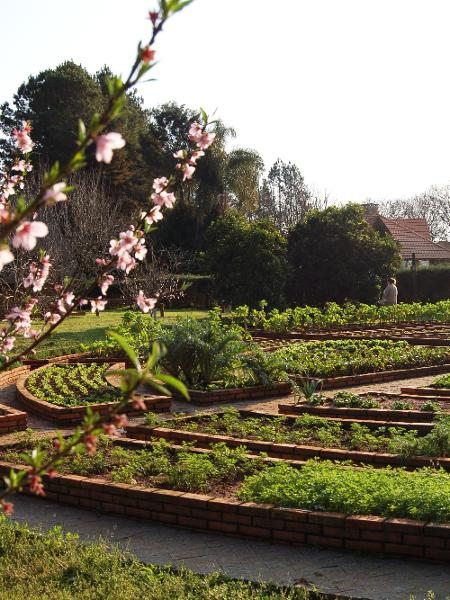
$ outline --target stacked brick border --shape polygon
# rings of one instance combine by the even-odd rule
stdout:
[[[203,405],[230,402],[238,400],[249,400],[286,395],[290,393],[291,389],[290,383],[275,383],[275,384],[223,389],[209,391],[189,390],[190,399],[192,403]]]
[[[37,398],[26,388],[26,384],[29,374],[25,374],[17,381],[16,388],[16,397],[20,401],[33,412],[48,419],[64,423],[80,423],[86,414],[87,406],[61,407]],[[171,398],[164,396],[144,396],[143,399],[147,410],[155,412],[166,412],[170,411],[171,405]],[[101,416],[105,416],[117,403],[113,402],[106,402],[104,403],[90,404],[89,407]],[[134,409],[130,402],[121,410],[131,416],[136,416],[142,414],[142,411]],[[56,363],[49,363],[32,372],[49,368]],[[111,368],[123,368],[124,363],[115,363]],[[72,364],[68,361],[65,361],[66,364]]]
[[[0,404],[0,411],[5,414],[0,414],[0,435],[17,431],[24,431],[27,427],[27,413],[22,411],[17,410],[8,406]]]
[[[151,427],[143,425],[127,425],[126,430],[127,437],[148,442],[156,438],[162,438],[177,444],[184,442],[192,442],[199,448],[207,449],[213,444],[223,442],[228,446],[233,448],[244,445],[250,453],[258,453],[263,452],[272,458],[294,461],[303,461],[313,458],[320,458],[326,460],[351,461],[355,463],[368,464],[376,466],[401,466],[413,469],[417,468],[434,466],[438,463],[443,469],[450,472],[450,458],[440,457],[404,457],[397,454],[357,451],[335,448],[327,448],[289,443],[273,442],[254,439],[240,438],[217,434],[213,434],[162,427]],[[194,420],[199,417],[187,417],[187,420]]]
[[[380,425],[385,424],[391,425],[390,421],[415,422],[420,419],[423,422],[432,422],[435,418],[435,413],[431,411],[380,409],[373,408],[371,409],[329,406],[311,406],[304,403],[297,404],[285,403],[278,403],[278,409],[279,413],[285,415],[296,415],[309,414],[323,417],[327,417],[349,419],[368,419],[380,421]]]
[[[425,388],[417,387],[413,387],[410,386],[406,387],[401,387],[401,394],[412,394],[420,396],[425,396],[430,399],[435,401],[450,400],[450,389],[443,388],[439,388],[423,387]]]
[[[450,525],[370,516],[347,516],[343,514],[280,508],[208,495],[187,493],[159,488],[149,488],[124,484],[111,483],[100,478],[89,478],[73,475],[58,475],[50,480],[44,476],[47,499],[96,511],[123,515],[135,518],[154,521],[178,527],[224,534],[237,537],[261,539],[279,543],[319,546],[347,550],[380,553],[392,556],[450,562]],[[0,462],[0,474],[4,474],[17,465]]]
[[[364,385],[368,383],[378,383],[401,379],[408,379],[430,375],[450,372],[450,363],[445,364],[410,368],[359,374],[354,375],[330,377],[324,378],[322,386],[323,389],[331,389],[344,387]],[[289,375],[294,381],[301,382],[313,379],[321,379],[318,377],[305,377],[295,374]]]

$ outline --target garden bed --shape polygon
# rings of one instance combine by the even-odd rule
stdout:
[[[335,395],[335,399],[344,394],[350,397],[358,398],[360,402],[349,402],[346,407],[342,401],[340,403],[331,398],[323,398],[323,404],[319,404],[305,400],[299,402],[279,403],[278,408],[280,414],[289,414],[293,415],[308,414],[326,417],[366,419],[379,421],[426,422],[434,421],[436,415],[435,411],[427,408],[438,408],[443,411],[450,411],[450,401],[435,402],[439,398],[422,398],[415,396],[406,396],[394,393],[371,390],[364,394],[357,395],[345,392]]]
[[[450,459],[438,455],[430,441],[430,436],[434,441],[436,434],[429,436],[433,429],[433,425],[420,423],[414,424],[378,422],[376,431],[370,431],[362,420],[348,422],[330,419],[279,417],[251,411],[241,411],[231,410],[225,412],[181,418],[156,425],[130,425],[125,429],[128,437],[143,440],[150,440],[160,438],[177,443],[192,443],[201,448],[208,448],[214,444],[223,442],[234,448],[243,446],[253,453],[263,452],[272,457],[291,460],[304,460],[314,457],[379,465],[401,465],[415,468],[435,464],[437,460],[443,468],[450,471]],[[418,439],[409,432],[406,425],[427,436]],[[431,456],[412,456],[415,450],[427,453]],[[385,430],[393,426],[392,434]],[[159,420],[152,416],[153,423]]]
[[[27,413],[4,405],[0,403],[0,434],[10,433],[16,431],[21,431],[27,429]]]
[[[273,383],[275,384],[253,386],[234,388],[227,388],[205,391],[189,389],[190,401],[195,404],[206,405],[244,400],[249,400],[280,396],[289,394],[291,390],[291,383]]]
[[[432,506],[441,496],[445,498],[450,494],[450,480],[448,475],[442,472],[427,476],[428,471],[408,473],[403,471],[360,469],[310,461],[300,468],[293,468],[282,461],[261,469],[261,458],[244,459],[259,465],[255,473],[242,478],[238,477],[234,485],[210,484],[207,492],[193,492],[167,488],[143,482],[123,483],[114,480],[104,471],[87,476],[70,473],[44,478],[48,499],[97,511],[124,515],[190,529],[213,532],[248,538],[266,539],[275,542],[320,546],[450,562],[450,524],[446,522],[448,510],[435,513]],[[314,497],[314,489],[325,486],[325,492],[331,486],[337,490],[331,502],[343,502],[342,491],[333,480],[349,478],[359,482],[356,488],[360,490],[346,514],[342,512],[287,506],[283,494],[273,503],[248,500],[253,494],[255,498],[272,493],[274,482],[281,479],[302,490],[305,482],[309,482],[310,491]],[[355,513],[362,506],[378,505],[377,494],[390,495],[391,485],[396,485],[402,498],[402,485],[408,487],[408,482],[413,483],[414,491],[409,485],[409,492],[418,504],[420,493],[428,486],[426,490],[429,506],[418,505],[418,516],[436,515],[422,520],[372,514],[364,515]],[[123,467],[138,462],[146,443],[127,441],[134,449],[135,459],[122,451]],[[197,455],[197,460],[206,466],[222,455],[222,469],[227,469],[222,448],[212,459],[212,454]],[[5,475],[11,467],[21,468],[13,462],[1,460],[0,473]],[[293,497],[291,504],[301,503],[310,506],[311,500]],[[189,465],[186,457],[195,453],[184,450],[184,465]],[[365,495],[364,488],[367,484],[370,502]],[[265,492],[258,491],[259,481],[263,485]],[[371,478],[375,478],[374,487],[370,483]],[[236,455],[227,453],[228,459]],[[208,475],[201,471],[204,480]]]
[[[14,384],[22,377],[30,371],[30,367],[24,364],[17,367],[0,372],[0,389],[7,387],[10,385]]]
[[[39,393],[44,397],[39,397],[31,391],[30,378],[38,378],[37,388],[39,388],[39,376],[45,376],[46,371],[55,367],[55,364],[49,364],[35,370],[31,373],[20,378],[16,387],[16,393],[17,399],[33,412],[49,419],[65,423],[74,423],[79,422],[84,418],[88,406],[95,412],[99,413],[102,416],[106,416],[109,412],[118,403],[113,401],[100,402],[89,400],[89,402],[77,404],[67,403],[72,405],[64,405],[64,400],[61,401],[62,406],[50,401],[45,400],[45,393],[43,390]],[[170,411],[171,403],[171,398],[166,396],[144,395],[143,398],[147,410],[158,412]],[[135,409],[130,402],[121,411],[131,415],[135,415],[142,414],[142,411]],[[124,363],[117,363],[110,366],[115,369],[123,368]],[[69,390],[67,394],[72,396],[73,392]],[[49,400],[50,396],[51,391],[49,391]],[[76,367],[76,364],[71,365]]]

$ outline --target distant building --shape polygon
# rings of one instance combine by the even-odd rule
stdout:
[[[410,266],[414,255],[418,265],[425,266],[436,263],[450,262],[450,242],[440,242],[436,243],[432,241],[429,228],[425,219],[394,218],[389,218],[385,217],[380,214],[378,205],[373,203],[363,204],[365,212],[365,216],[368,223],[381,233],[390,235],[400,244],[403,266]]]

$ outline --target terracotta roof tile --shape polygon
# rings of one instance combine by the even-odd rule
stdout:
[[[379,218],[389,232],[400,244],[402,257],[405,260],[411,259],[413,252],[418,260],[437,260],[450,261],[450,251],[442,246],[431,241],[428,225],[424,219],[390,219],[380,215]]]

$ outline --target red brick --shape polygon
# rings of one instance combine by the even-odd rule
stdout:
[[[321,524],[326,525],[331,525],[339,527],[341,526],[344,527],[345,521],[345,517],[342,513],[324,512],[310,512],[308,516],[308,522]]]
[[[125,512],[127,515],[140,518],[147,519],[151,519],[152,515],[151,511],[139,508],[131,507],[126,507]]]
[[[276,529],[278,530],[285,529],[285,521],[281,519],[277,519],[261,517],[252,517],[252,525],[259,527],[271,529]]]
[[[385,543],[385,551],[389,553],[408,556],[419,557],[423,557],[425,549],[421,546],[409,546],[405,544],[393,544]]]
[[[341,538],[337,538],[325,536],[307,534],[306,538],[307,544],[317,545],[327,547],[332,547],[339,548],[343,547],[344,540]]]
[[[302,533],[290,531],[282,531],[277,530],[273,531],[273,539],[275,540],[301,544],[306,542],[306,535]]]
[[[431,559],[436,560],[449,561],[450,559],[450,550],[448,550],[437,548],[425,548],[425,557]]]
[[[262,538],[266,539],[271,537],[271,530],[266,528],[242,525],[239,525],[239,533],[246,535],[251,537]]]
[[[383,543],[374,541],[362,540],[353,540],[345,539],[345,548],[352,550],[374,552],[382,552],[384,548]]]
[[[384,526],[386,519],[382,517],[370,516],[359,516],[348,516],[345,520],[345,527],[350,528],[366,529],[375,530],[384,530]]]
[[[185,516],[179,516],[178,519],[178,523],[183,526],[191,528],[207,529],[207,520],[205,519],[201,519]]]
[[[166,513],[156,511],[152,511],[151,516],[152,519],[158,521],[163,522],[169,524],[176,524],[177,522],[177,515]]]
[[[219,521],[209,520],[208,523],[208,528],[212,530],[221,532],[226,533],[236,533],[238,530],[238,525],[235,523],[231,523]]]

